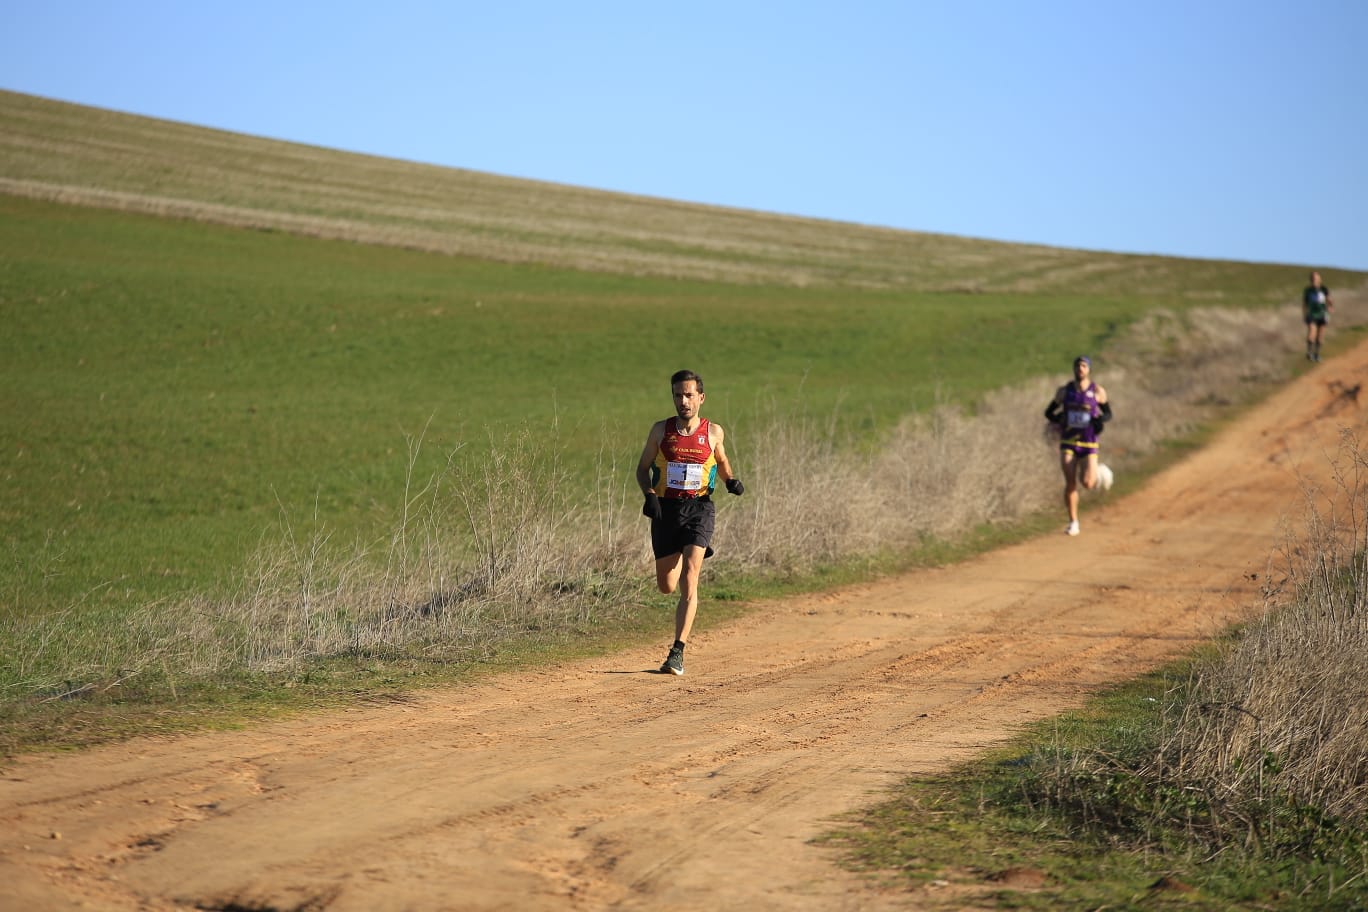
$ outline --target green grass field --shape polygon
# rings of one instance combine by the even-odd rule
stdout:
[[[550,440],[553,427],[582,454],[581,478],[600,470],[602,449],[622,467],[633,462],[650,421],[669,411],[668,374],[687,365],[708,378],[709,414],[732,427],[733,456],[744,473],[747,419],[767,411],[832,417],[855,440],[939,399],[969,402],[984,391],[1042,373],[1063,374],[1073,351],[1096,351],[1116,328],[1161,302],[1149,296],[948,294],[732,285],[521,266],[0,197],[0,304],[7,329],[0,347],[6,415],[2,452],[6,559],[0,579],[6,609],[24,614],[82,604],[129,605],[189,589],[220,587],[282,516],[358,535],[383,527],[402,498],[410,438],[425,434],[418,474],[435,469],[460,445],[460,459],[479,460],[490,439],[524,427]]]
[[[688,366],[707,378],[709,415],[727,425],[733,463],[745,477],[750,433],[795,418],[847,447],[866,447],[905,416],[947,401],[972,407],[983,393],[1043,375],[1063,379],[1076,352],[1102,353],[1127,324],[1160,308],[1182,313],[1199,306],[1274,308],[1296,298],[1305,268],[1059,250],[705,207],[490,176],[286,144],[0,92],[0,378],[2,391],[0,612],[13,621],[59,613],[87,628],[187,593],[230,597],[252,555],[280,539],[282,526],[372,542],[393,531],[410,477],[420,482],[453,461],[471,477],[514,435],[522,434],[575,485],[636,497],[630,472],[650,422],[669,412],[668,374]],[[1331,287],[1357,286],[1364,275],[1329,273]]]
[[[625,510],[635,510],[634,464],[650,422],[670,412],[668,374],[688,366],[707,378],[707,414],[727,425],[730,459],[743,478],[757,429],[799,427],[798,443],[840,454],[877,443],[906,416],[946,402],[972,407],[986,393],[1044,376],[1063,380],[1075,353],[1095,353],[1105,383],[1108,347],[1134,322],[1163,308],[1181,316],[1149,340],[1162,349],[1149,365],[1197,362],[1220,346],[1186,345],[1184,315],[1201,306],[1268,310],[1296,300],[1308,267],[1173,259],[1006,244],[644,199],[334,152],[67,105],[0,91],[0,518],[4,530],[0,567],[0,756],[347,704],[355,698],[590,652],[664,633],[659,607],[642,597],[649,577],[565,576],[620,591],[564,610],[532,574],[534,612],[492,616],[486,629],[426,651],[421,629],[398,645],[296,650],[292,664],[245,661],[250,618],[298,609],[299,580],[244,613],[231,611],[254,554],[280,544],[281,526],[372,542],[394,532],[408,481],[440,472],[450,457],[467,479],[506,464],[530,491],[502,503],[562,504],[538,483],[622,491]],[[901,871],[941,855],[958,865],[985,843],[1079,875],[1139,890],[1132,858],[1108,843],[1087,857],[1033,815],[982,814],[995,789],[1019,803],[1020,781],[997,770],[969,769],[954,783],[913,784],[858,835],[860,866]],[[1042,516],[908,545],[920,551],[801,563],[807,575],[729,573],[725,563],[709,577],[702,626],[744,611],[746,598],[855,578],[915,560],[948,560],[1041,530]],[[1208,414],[1219,417],[1284,374],[1250,380],[1251,353],[1226,332],[1225,384]],[[1126,485],[1200,440],[1203,427],[1184,426],[1139,460]],[[1261,897],[1284,883],[1257,858],[1217,870]],[[1099,751],[1114,754],[1144,721],[1131,712],[1098,724]],[[296,611],[309,620],[333,620],[377,600],[371,591]],[[1125,897],[1112,888],[1040,897],[1095,905]],[[1332,289],[1359,288],[1368,274],[1325,271]],[[1331,348],[1363,333],[1337,320]],[[231,658],[204,672],[197,650]],[[1156,395],[1148,408],[1166,413],[1177,399]],[[1275,344],[1261,350],[1269,365],[1288,354]]]

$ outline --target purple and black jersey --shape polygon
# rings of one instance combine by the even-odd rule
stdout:
[[[1087,390],[1079,390],[1076,382],[1070,382],[1066,388],[1062,404],[1063,422],[1060,446],[1082,455],[1096,452],[1098,448],[1098,437],[1093,425],[1093,419],[1101,415],[1101,409],[1097,401],[1097,384],[1090,384]]]

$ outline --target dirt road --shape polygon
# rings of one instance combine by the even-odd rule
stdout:
[[[1102,683],[1130,676],[1198,642],[1257,605],[1258,582],[1279,539],[1279,523],[1302,515],[1302,475],[1324,479],[1342,427],[1365,424],[1355,392],[1368,378],[1368,344],[1316,369],[1140,492],[1085,514],[1082,537],[1048,536],[957,566],[766,606],[751,617],[696,637],[683,679],[655,674],[661,650],[651,648],[417,697],[410,702],[267,725],[250,731],[128,743],[71,756],[25,758],[6,769],[0,784],[0,908],[20,910],[384,910],[773,909],[812,910],[916,908],[918,895],[874,892],[832,865],[829,852],[808,844],[840,813],[870,802],[903,773],[941,768],[1011,735],[1019,726],[1071,707]]]

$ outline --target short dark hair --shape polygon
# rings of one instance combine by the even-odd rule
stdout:
[[[699,392],[704,392],[703,379],[698,374],[691,370],[684,369],[678,371],[671,376],[671,389],[676,384],[692,380],[696,383],[696,387]]]

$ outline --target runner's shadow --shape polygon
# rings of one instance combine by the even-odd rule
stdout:
[[[668,673],[656,668],[647,668],[636,670],[609,670],[598,672],[607,675],[638,674],[666,675]]]

